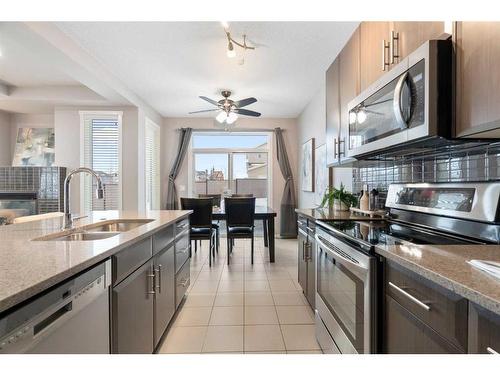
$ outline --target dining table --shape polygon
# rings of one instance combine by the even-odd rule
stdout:
[[[275,211],[271,208],[266,206],[256,206],[255,209],[254,220],[262,220],[263,226],[263,234],[264,246],[268,248],[269,254],[269,261],[274,264],[275,260],[275,218],[277,215]],[[226,220],[226,214],[224,208],[214,207],[212,214],[212,220]]]

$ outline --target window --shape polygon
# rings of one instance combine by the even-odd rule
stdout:
[[[104,199],[96,199],[95,194],[96,184],[95,179],[88,175],[84,175],[81,179],[81,210],[84,214],[94,210],[114,210],[121,209],[121,127],[122,117],[121,112],[80,112],[83,144],[82,147],[81,164],[96,171],[101,176],[104,186]]]
[[[145,137],[145,171],[146,185],[145,189],[146,199],[146,209],[160,209],[160,127],[148,119],[146,120]]]
[[[202,194],[215,194],[230,195],[234,193],[241,194],[251,193],[257,198],[256,204],[262,206],[269,205],[269,193],[271,184],[270,177],[270,167],[268,161],[268,156],[270,141],[270,135],[266,133],[242,133],[194,132],[192,138],[192,153],[191,157],[192,169],[192,176],[190,180],[190,190],[193,197]]]

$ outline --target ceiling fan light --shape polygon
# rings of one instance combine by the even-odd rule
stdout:
[[[227,112],[222,111],[216,116],[216,120],[220,123],[223,123],[228,117],[226,113]]]
[[[233,123],[238,119],[238,115],[236,113],[232,112],[231,111],[227,117],[226,121],[228,124],[232,124]]]

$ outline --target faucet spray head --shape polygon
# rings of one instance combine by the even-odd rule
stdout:
[[[97,187],[95,191],[95,195],[97,199],[103,199],[104,197],[104,192],[103,185],[99,180],[97,186]]]

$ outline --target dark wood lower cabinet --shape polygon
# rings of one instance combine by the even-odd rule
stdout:
[[[410,312],[389,296],[385,296],[386,310],[383,331],[384,336],[383,341],[383,352],[390,354],[445,354],[464,353],[462,351],[450,343],[427,325],[422,322]]]
[[[151,274],[153,274],[153,261],[150,260],[112,289],[112,353],[129,354],[151,354],[153,350],[153,320],[154,296],[150,293],[153,289]]]
[[[473,303],[470,303],[469,310],[469,353],[476,354],[500,354],[500,316]]]

